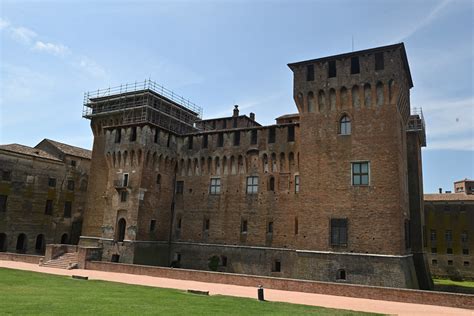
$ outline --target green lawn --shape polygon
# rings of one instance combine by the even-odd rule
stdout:
[[[302,314],[331,315],[369,315],[364,313],[283,303],[267,302],[260,302],[256,300],[223,296],[205,296],[187,293],[182,291],[91,280],[77,280],[67,277],[0,268],[0,314],[31,315],[78,315],[82,314],[95,315],[241,315],[297,315]]]
[[[457,286],[472,288],[474,288],[474,281],[454,281],[447,279],[433,279],[434,283],[437,285]]]

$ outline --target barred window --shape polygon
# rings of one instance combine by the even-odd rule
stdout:
[[[451,242],[452,240],[452,231],[450,230],[446,230],[445,233],[445,239],[447,242]]]
[[[432,229],[431,228],[430,235],[430,240],[432,241],[436,241],[437,237],[437,235],[436,230]]]
[[[251,176],[247,177],[247,194],[257,194],[258,192],[258,176]]]
[[[176,194],[183,194],[184,190],[184,181],[176,181]]]
[[[347,219],[331,219],[331,245],[334,246],[347,246]]]
[[[352,185],[368,185],[369,183],[369,162],[353,162],[352,165]]]
[[[350,118],[346,115],[345,115],[340,119],[339,134],[342,135],[350,135],[351,133],[351,122]]]
[[[48,181],[48,186],[51,187],[56,187],[56,179],[54,178],[49,178]]]
[[[219,178],[211,178],[210,187],[210,194],[214,195],[219,194],[220,194],[221,188],[221,179]]]

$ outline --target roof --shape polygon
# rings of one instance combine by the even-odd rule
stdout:
[[[462,193],[443,193],[439,194],[424,194],[424,201],[474,201],[474,195]]]
[[[297,118],[299,117],[299,113],[296,113],[292,114],[287,114],[280,116],[276,118],[277,120],[280,119],[293,118]]]
[[[61,162],[61,160],[57,158],[43,150],[36,148],[34,148],[27,146],[14,143],[15,144],[12,144],[0,145],[0,150],[8,151],[14,153],[30,156],[42,158],[56,161]]]
[[[468,182],[474,182],[474,180],[466,178],[465,179],[457,181],[453,182],[455,183]]]
[[[305,64],[312,63],[323,62],[336,59],[343,59],[364,54],[371,54],[382,51],[392,50],[400,48],[401,49],[402,57],[403,64],[408,76],[410,87],[413,87],[413,83],[409,67],[408,59],[407,59],[405,47],[403,42],[401,43],[384,46],[377,47],[369,49],[346,53],[335,55],[314,59],[297,62],[291,63],[288,64],[288,67],[293,70],[293,67]]]
[[[45,139],[41,142],[45,141],[49,142],[51,144],[64,154],[78,157],[87,159],[91,159],[92,155],[92,151],[82,148],[66,144],[52,140],[49,139]]]

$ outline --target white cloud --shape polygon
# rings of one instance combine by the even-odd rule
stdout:
[[[470,151],[474,151],[474,138],[470,137],[466,137],[466,138],[457,139],[451,140],[453,139],[445,140],[438,140],[432,141],[428,143],[426,149],[429,150],[453,150]]]
[[[0,30],[2,30],[8,28],[10,26],[10,22],[9,21],[2,18],[0,18]]]
[[[33,50],[49,53],[58,56],[63,56],[69,53],[69,49],[65,45],[59,44],[47,43],[40,41],[36,41],[35,45],[33,46]]]
[[[28,45],[32,42],[33,38],[37,37],[37,34],[33,31],[25,27],[9,27],[10,32],[13,39],[23,44]]]
[[[450,0],[444,0],[437,4],[424,18],[423,18],[417,23],[405,31],[404,34],[399,37],[392,42],[397,43],[404,41],[405,40],[421,29],[425,27],[434,21],[443,12],[442,10],[452,1]]]
[[[87,57],[83,56],[78,63],[78,66],[91,76],[98,77],[104,77],[108,74],[107,73],[103,67],[102,67],[93,60]]]

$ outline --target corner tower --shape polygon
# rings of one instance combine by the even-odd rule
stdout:
[[[404,45],[397,44],[377,48],[289,64],[294,74],[294,99],[300,115],[300,140],[302,149],[300,159],[302,208],[299,215],[314,235],[302,241],[300,247],[304,249],[315,249],[328,252],[340,268],[352,276],[353,282],[362,283],[369,278],[374,285],[419,288],[411,252],[409,195],[407,168],[407,146],[406,129],[410,114],[410,90],[413,86]]]
[[[129,263],[168,264],[168,253],[173,205],[177,141],[180,135],[195,130],[194,123],[202,116],[202,109],[150,80],[139,83],[122,85],[117,87],[85,93],[83,117],[90,119],[94,137],[90,183],[88,190],[88,198],[85,211],[83,231],[80,242],[81,246],[101,246],[103,260]]]

